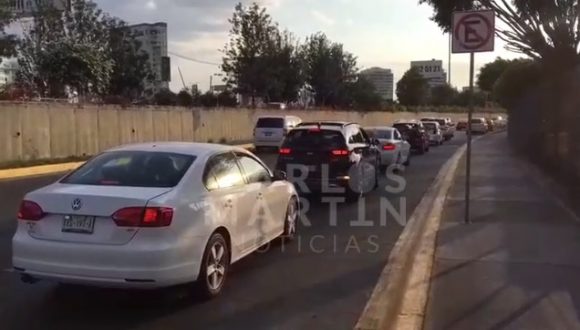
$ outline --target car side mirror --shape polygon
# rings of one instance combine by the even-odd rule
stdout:
[[[286,172],[279,170],[275,170],[273,174],[273,181],[285,181],[287,180],[287,176]]]

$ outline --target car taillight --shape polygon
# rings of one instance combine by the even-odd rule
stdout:
[[[289,148],[280,148],[279,153],[281,155],[290,155],[291,153],[291,149]]]
[[[388,144],[383,145],[383,150],[386,151],[391,151],[396,149],[396,148],[395,144],[390,143],[386,143]]]
[[[336,150],[332,150],[331,153],[334,156],[347,156],[349,155],[349,151],[345,149],[338,149]]]
[[[129,207],[118,210],[111,216],[118,227],[166,227],[171,224],[173,216],[173,208],[157,207]]]
[[[33,221],[37,221],[41,220],[44,216],[44,212],[40,206],[36,203],[31,201],[23,200],[20,205],[19,212],[18,210],[17,218],[20,220]]]

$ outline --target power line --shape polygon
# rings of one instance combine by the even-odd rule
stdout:
[[[219,66],[220,64],[203,60],[201,60],[186,56],[172,52],[168,52],[169,54],[177,57],[183,59],[194,62],[207,65]]]

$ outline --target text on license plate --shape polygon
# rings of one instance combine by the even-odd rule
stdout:
[[[95,217],[90,216],[86,216],[66,215],[63,219],[62,232],[74,233],[87,234],[92,234],[94,230]]]

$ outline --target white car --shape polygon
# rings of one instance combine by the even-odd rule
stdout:
[[[438,122],[434,122],[424,121],[423,124],[429,136],[429,141],[431,145],[439,145],[443,144],[443,139],[444,141],[443,135]]]
[[[287,133],[302,122],[301,118],[294,116],[263,116],[258,118],[254,131],[254,146],[258,149],[265,147],[280,147]]]
[[[390,127],[368,127],[364,129],[372,138],[377,140],[380,153],[381,166],[388,166],[394,164],[401,164],[406,166],[410,166],[411,156],[411,145],[406,141],[405,141],[400,133],[396,128]]]
[[[43,278],[59,282],[106,287],[137,288],[157,288],[198,281],[204,295],[210,298],[220,293],[225,282],[229,266],[279,236],[294,238],[299,211],[298,196],[292,184],[285,180],[285,174],[281,172],[275,175],[252,153],[238,147],[207,144],[164,142],[123,146],[102,153],[57,182],[27,194],[20,206],[17,229],[12,242],[13,268],[22,275],[23,281],[32,283]]]
[[[475,118],[471,120],[471,126],[472,134],[486,134],[488,131],[488,126],[485,119],[483,118]]]

